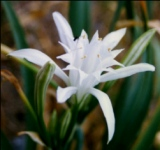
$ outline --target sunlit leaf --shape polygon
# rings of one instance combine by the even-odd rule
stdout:
[[[27,135],[34,141],[39,144],[43,146],[45,146],[44,142],[42,140],[38,134],[38,133],[30,131],[22,131],[18,133],[18,135],[22,135],[26,134]]]

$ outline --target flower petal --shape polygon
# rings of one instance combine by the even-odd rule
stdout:
[[[82,30],[81,34],[79,38],[79,39],[82,38],[83,40],[82,39],[83,42],[84,47],[85,45],[89,44],[88,36],[86,32],[84,31],[86,30]]]
[[[16,57],[21,58],[25,59],[24,58],[30,62],[31,62],[37,65],[42,66],[48,61],[50,61],[54,63],[52,59],[45,54],[38,50],[34,49],[33,49],[27,48],[29,49],[24,49],[16,51],[9,53],[9,56],[13,56]]]
[[[60,59],[61,59],[66,62],[72,64],[73,60],[73,54],[71,53],[65,53],[67,54],[63,54],[55,58]]]
[[[97,68],[98,69],[103,68],[101,69],[109,67],[116,65],[120,65],[118,66],[124,67],[124,65],[122,64],[110,57],[111,58],[107,58],[100,63]]]
[[[102,92],[101,91],[94,88],[91,88],[89,92],[90,93],[96,97],[98,99],[99,103],[104,115],[107,122],[108,128],[108,143],[110,142],[113,136],[115,128],[115,120],[114,113],[112,107],[112,105],[108,96],[108,95]]]
[[[93,43],[99,39],[98,29],[93,36],[90,43]]]
[[[33,63],[42,67],[46,62],[51,61],[56,67],[55,74],[59,77],[68,85],[69,81],[68,77],[67,76],[57,64],[49,57],[44,53],[41,52],[41,51],[34,49],[23,49],[21,50],[20,50],[9,53],[9,56],[17,57],[20,58],[28,60],[28,61]]]
[[[55,12],[51,15],[53,15],[53,18],[55,22],[56,26],[58,30],[61,41],[63,43],[69,47],[72,47],[72,43],[70,43],[70,41],[68,37],[72,38],[73,39],[74,39],[72,31],[70,26],[65,18],[58,12]]]
[[[113,57],[114,58],[125,49],[118,49],[120,50],[115,50],[111,51],[111,53]]]
[[[61,42],[59,42],[63,47],[66,53],[69,53],[71,51],[66,45]]]
[[[74,67],[70,66],[70,70],[71,69],[69,73],[69,76],[71,85],[76,86],[80,86],[82,82],[87,76],[88,75],[79,69],[75,69]]]
[[[103,43],[107,49],[110,48],[112,50],[119,42],[124,35],[126,31],[126,28],[122,28],[124,29],[120,29],[116,31],[110,33],[104,37],[103,42]]]
[[[141,63],[139,64],[134,65],[130,66],[129,66],[115,70],[114,72],[110,72],[102,75],[101,78],[101,82],[107,82],[105,81],[115,80],[121,78],[127,77],[139,72],[150,71],[154,71],[155,69],[156,68],[152,65],[145,63]]]
[[[70,87],[72,86],[64,88],[58,87],[57,92],[57,100],[59,103],[63,103],[74,94],[77,92],[77,88],[75,87]]]

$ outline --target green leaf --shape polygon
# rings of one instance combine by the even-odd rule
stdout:
[[[8,1],[2,1],[2,4],[5,10],[8,20],[10,24],[11,30],[12,30],[15,42],[18,49],[25,48],[29,47],[28,46],[27,41],[26,43],[24,31],[21,25],[20,24],[18,19],[15,13],[15,12],[12,7],[10,2]]]
[[[27,135],[34,141],[39,144],[43,146],[45,146],[45,145],[40,137],[38,133],[30,131],[22,131],[18,133],[18,135],[22,135],[26,134]]]
[[[81,128],[79,127],[77,127],[74,137],[77,139],[76,148],[74,149],[78,150],[82,150],[83,148],[84,138],[84,134]]]
[[[66,110],[65,114],[61,117],[63,117],[61,123],[59,124],[63,124],[60,129],[61,131],[60,130],[61,134],[61,138],[62,137],[64,138],[62,139],[63,138],[59,139],[61,140],[61,145],[63,145],[63,149],[71,149],[70,147],[74,137],[74,135],[78,125],[77,126],[78,112],[79,114],[78,108],[78,104],[76,103],[75,102],[73,106],[70,106],[72,107],[68,110]],[[78,101],[75,98],[76,102]],[[64,130],[63,128],[64,125]]]
[[[1,131],[1,150],[13,150],[13,149],[10,143],[5,135],[2,131],[1,129],[0,133]]]
[[[36,78],[35,89],[35,94],[36,110],[38,115],[43,116],[44,106],[45,99],[46,93],[47,88],[53,76],[55,69],[55,65],[53,63],[49,62],[47,62],[39,71],[37,74]]]
[[[149,148],[152,144],[156,133],[158,130],[160,126],[160,120],[159,122],[160,112],[160,98],[159,101],[158,101],[156,109],[153,116],[145,129],[142,129],[141,133],[140,134],[140,135],[135,143],[132,148],[132,150],[141,150],[145,149],[144,150]]]
[[[50,142],[50,138],[48,132],[47,132],[43,117],[44,107],[44,105],[46,93],[47,88],[53,76],[55,69],[55,65],[53,63],[49,62],[47,62],[39,71],[36,78],[35,89],[35,99],[36,107],[36,111],[38,118],[40,128],[39,133],[41,138],[45,143],[46,145],[50,147],[51,143]]]
[[[154,80],[155,78],[154,85],[154,95],[155,99],[158,99],[160,96],[160,68],[159,70],[160,62],[160,48],[159,50],[160,44],[157,38],[154,38],[152,44],[151,43],[151,48],[153,48],[154,56],[155,66],[156,70],[155,71],[155,75]]]
[[[49,132],[51,136],[55,136],[55,135],[57,131],[56,130],[58,118],[57,117],[57,112],[58,111],[54,110],[51,116],[48,127]]]
[[[73,31],[74,36],[76,37],[80,36],[80,34],[83,28],[88,34],[89,36],[90,34],[90,21],[91,23],[90,14],[90,5],[91,1],[70,1],[69,14],[69,20],[71,27]]]
[[[139,130],[144,118],[145,118],[146,114],[148,110],[152,95],[153,91],[153,73],[149,72],[145,73],[143,73],[127,78],[121,87],[121,89],[116,101],[114,109],[115,111],[116,123],[116,127],[115,134],[113,139],[109,145],[108,149],[112,149],[112,150],[116,149],[120,146],[125,150],[130,149],[130,146],[134,139],[136,138],[138,130]],[[147,62],[151,63],[153,61],[152,58],[153,58],[151,49],[150,48],[143,56],[144,60],[148,60]]]
[[[18,19],[9,1],[2,1],[3,6],[5,10],[6,14],[10,24],[11,29],[13,33],[13,34],[17,49],[27,48],[28,46],[27,42],[26,41],[24,31],[21,25],[20,24]],[[30,95],[33,95],[34,87],[35,73],[32,71],[28,69],[23,66],[21,66],[22,80],[23,78],[25,92],[28,98],[31,103],[32,107],[33,105],[33,97]],[[31,83],[33,84],[30,84]]]
[[[8,19],[11,29],[13,33],[13,35],[16,45],[17,49],[27,48],[28,46],[28,45],[25,38],[24,31],[15,13],[15,12],[12,7],[10,2],[8,1],[2,1],[2,4],[6,13],[6,15]],[[35,73],[32,71],[28,69],[23,66],[21,66],[21,70],[24,87],[24,90],[32,106],[33,106],[34,98],[33,100],[34,91]],[[27,126],[28,130],[36,130],[33,126],[31,118],[29,114],[27,112]],[[35,144],[30,140],[28,140],[27,147],[27,149],[31,149],[29,150],[35,149]],[[33,84],[30,84],[31,83]]]
[[[125,65],[128,66],[133,64],[142,54],[145,50],[147,46],[153,37],[154,33],[155,35],[156,30],[155,29],[151,29],[149,30],[140,36],[132,45],[128,51],[128,52],[125,57],[123,61],[121,62]]]
[[[117,3],[117,7],[114,15],[111,23],[110,26],[109,30],[110,32],[114,30],[117,22],[120,16],[122,8],[124,7],[125,1],[118,1]]]
[[[64,115],[61,123],[60,134],[60,138],[62,141],[65,137],[70,124],[72,116],[70,109],[66,111]]]

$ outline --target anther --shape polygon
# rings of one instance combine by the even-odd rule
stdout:
[[[101,55],[97,54],[97,57],[100,58],[100,56]]]
[[[108,48],[108,51],[111,51],[111,48]]]
[[[102,38],[98,38],[99,41],[102,41]]]
[[[88,56],[85,55],[80,59],[84,59]]]

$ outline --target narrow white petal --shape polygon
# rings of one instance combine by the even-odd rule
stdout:
[[[69,53],[71,51],[66,45],[61,42],[59,42],[63,47],[66,53]]]
[[[67,84],[69,83],[69,80],[67,76],[57,64],[49,57],[44,53],[41,52],[41,51],[34,49],[23,49],[21,50],[20,50],[9,53],[9,56],[11,56],[24,59],[28,60],[28,61],[33,63],[42,67],[46,62],[50,61],[54,64],[55,64],[56,67],[55,74],[59,77]]]
[[[101,91],[94,88],[91,88],[89,92],[93,95],[98,99],[99,103],[104,115],[107,122],[108,128],[108,143],[110,142],[113,136],[115,128],[115,119],[113,110],[111,102],[107,94],[106,94]]]
[[[105,36],[103,40],[103,45],[104,43],[105,47],[112,49],[116,46],[124,35],[126,31],[126,28],[122,28],[124,29],[120,29],[116,31],[114,31]]]
[[[82,30],[81,35],[82,40],[83,38],[82,42],[83,40],[83,44],[84,46],[88,44],[89,42],[87,32],[86,34],[85,30]]]
[[[24,60],[24,58],[30,62],[31,62],[37,65],[42,66],[48,61],[50,61],[54,63],[52,59],[45,54],[38,50],[34,49],[24,49],[20,50],[9,53],[9,56],[13,56],[19,58],[23,58]]]
[[[90,43],[97,41],[99,38],[98,29],[93,36]]]
[[[59,103],[63,103],[74,94],[77,92],[77,88],[75,87],[68,87],[64,88],[58,87],[57,92],[57,100]]]
[[[60,59],[61,59],[66,62],[68,63],[72,63],[73,62],[72,58],[73,60],[73,55],[71,53],[68,53],[61,55],[55,58]]]
[[[82,82],[87,76],[88,75],[79,69],[73,68],[75,67],[70,66],[70,70],[71,69],[69,73],[70,82],[72,86],[80,86]]]
[[[155,69],[156,68],[152,65],[145,63],[139,63],[141,64],[137,64],[135,65],[129,66],[115,70],[114,72],[110,72],[102,75],[101,78],[101,82],[107,82],[105,81],[115,80],[121,78],[127,77],[137,73],[139,72],[150,71],[154,71]]]
[[[116,65],[120,65],[118,66],[124,67],[124,65],[122,64],[110,57],[111,58],[107,58],[101,62],[101,64],[97,67],[99,68],[103,68],[110,67]]]
[[[64,68],[62,69],[65,70],[78,70],[78,68],[77,68],[72,65],[68,65]]]
[[[71,43],[70,44],[70,40],[68,40],[68,37],[72,38],[73,39],[74,39],[72,31],[70,26],[65,18],[58,12],[55,12],[51,15],[53,15],[53,18],[55,22],[56,26],[58,30],[61,41],[63,43],[69,47],[70,47]]]
[[[58,65],[56,65],[56,67],[55,74],[63,80],[66,84],[67,85],[69,85],[69,78],[68,77]]]
[[[111,53],[113,57],[114,58],[125,49],[118,49],[120,50],[115,50],[111,51]]]

